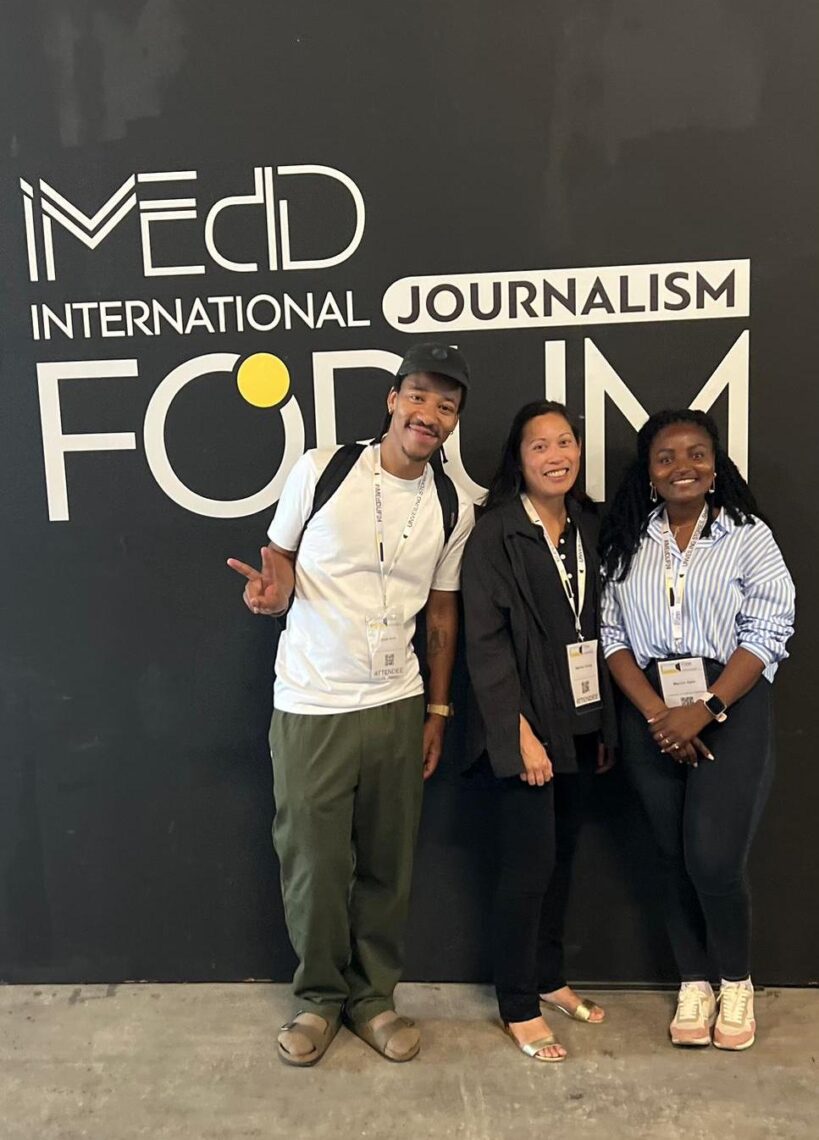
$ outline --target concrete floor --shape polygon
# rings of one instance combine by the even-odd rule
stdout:
[[[650,1137],[691,1140],[819,1137],[819,990],[767,990],[757,996],[757,1017],[761,1028],[756,1046],[745,1054],[674,1050],[664,1036],[673,995],[653,992],[593,994],[608,1009],[609,1019],[601,1028],[575,1024],[556,1014],[553,1021],[571,1056],[563,1065],[540,1065],[517,1053],[497,1027],[491,991],[480,986],[403,985],[399,992],[401,1010],[424,1023],[421,1056],[405,1066],[388,1063],[343,1029],[318,1067],[299,1071],[283,1066],[275,1055],[275,1028],[291,1012],[287,987],[267,985],[148,985],[0,987],[0,1140],[131,1140],[238,1140],[242,1138],[419,1140],[455,1137],[472,1140]]]

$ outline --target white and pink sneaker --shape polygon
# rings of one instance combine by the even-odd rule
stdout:
[[[672,1044],[680,1046],[707,1046],[711,1044],[711,1031],[716,1018],[716,1001],[710,982],[684,982],[679,991],[676,1012],[670,1026],[670,1033]]]
[[[714,1045],[720,1049],[737,1051],[746,1049],[754,1045],[756,1026],[754,1015],[754,989],[750,978],[743,981],[735,982],[722,981],[719,999],[719,1012],[714,1030]]]

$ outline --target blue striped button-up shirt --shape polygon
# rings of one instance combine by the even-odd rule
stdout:
[[[605,586],[602,603],[601,642],[606,658],[621,649],[630,649],[642,669],[653,659],[699,656],[725,663],[738,646],[762,659],[765,678],[772,681],[778,662],[787,657],[786,644],[793,631],[795,589],[784,560],[768,526],[759,520],[752,525],[736,525],[723,509],[712,524],[709,538],[701,538],[692,556],[686,577],[682,613],[683,647],[675,647],[665,583],[661,521],[663,507],[655,511],[623,582],[609,581]],[[682,556],[675,542],[670,543],[676,574]]]

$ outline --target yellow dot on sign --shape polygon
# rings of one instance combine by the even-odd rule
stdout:
[[[260,352],[250,356],[241,363],[237,375],[237,386],[240,393],[247,402],[255,407],[266,408],[275,406],[284,400],[290,389],[290,374],[284,362],[276,356],[268,353]]]

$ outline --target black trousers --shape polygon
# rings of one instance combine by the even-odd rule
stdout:
[[[716,976],[735,982],[750,974],[751,904],[746,872],[749,849],[770,790],[774,768],[772,697],[770,683],[762,677],[750,692],[730,708],[727,722],[707,726],[700,737],[716,758],[713,763],[701,758],[696,769],[676,762],[659,750],[642,715],[628,702],[624,702],[621,738],[624,764],[646,810],[661,854],[665,879],[664,902],[669,936],[682,981],[705,980]],[[709,685],[719,676],[720,666],[706,662]],[[656,667],[648,667],[647,676],[656,685]]]
[[[556,774],[550,783],[535,788],[517,778],[496,780],[497,840],[497,875],[493,911],[494,976],[500,1015],[505,1022],[527,1021],[540,1015],[538,993],[553,991],[565,985],[563,958],[563,934],[575,848],[596,763],[598,733],[574,737],[578,758],[578,773]]]

